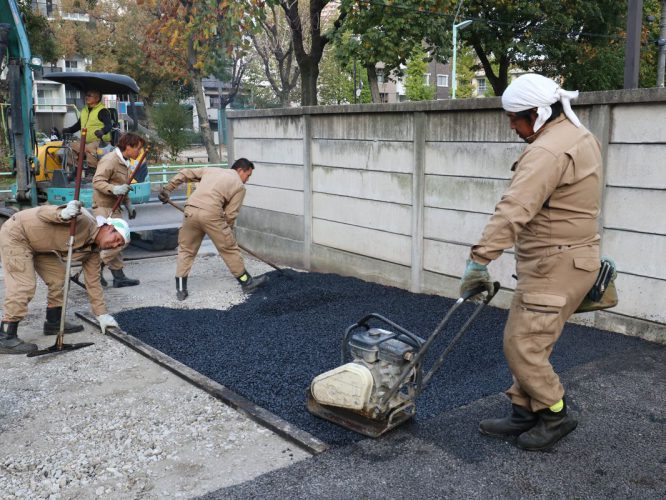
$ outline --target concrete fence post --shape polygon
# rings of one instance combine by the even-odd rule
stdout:
[[[231,166],[235,160],[234,151],[234,119],[227,119],[227,142],[226,146],[227,152],[227,161],[228,167],[232,167]],[[221,157],[219,161],[222,161]]]
[[[422,112],[416,112],[412,114],[413,124],[413,169],[412,186],[411,255],[411,291],[417,293],[422,292],[423,268],[423,256],[424,230],[423,226],[424,210],[425,161],[426,123],[426,114]]]
[[[606,104],[593,105],[590,114],[589,130],[596,136],[600,143],[602,158],[602,176],[601,189],[601,213],[598,224],[598,231],[601,237],[600,246],[603,253],[604,237],[604,210],[606,203],[606,198],[607,192],[606,185],[608,156],[608,152],[610,141],[611,125],[611,106]]]
[[[303,201],[304,205],[303,210],[303,221],[304,227],[303,240],[303,267],[307,270],[311,269],[312,226],[313,222],[313,207],[312,162],[312,137],[311,114],[302,114],[303,126]]]

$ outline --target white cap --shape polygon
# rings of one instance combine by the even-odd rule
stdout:
[[[128,223],[124,219],[120,218],[108,218],[101,216],[97,216],[96,219],[98,227],[105,225],[110,225],[114,227],[114,229],[122,235],[127,245],[130,241],[130,229]]]

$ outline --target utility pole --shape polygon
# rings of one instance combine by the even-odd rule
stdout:
[[[629,0],[628,4],[627,27],[627,37],[625,47],[624,89],[638,88],[640,57],[640,41],[642,21],[643,4],[643,0]]]
[[[660,34],[658,42],[659,49],[657,71],[657,87],[664,87],[664,83],[666,67],[666,0],[662,0],[660,27]]]

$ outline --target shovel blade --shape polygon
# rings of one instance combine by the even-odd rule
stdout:
[[[27,357],[33,357],[51,354],[63,353],[75,350],[94,345],[94,343],[90,342],[83,342],[85,343],[67,344],[63,344],[59,348],[56,343],[50,347],[44,349],[33,351],[27,354]]]

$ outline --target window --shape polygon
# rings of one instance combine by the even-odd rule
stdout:
[[[447,87],[449,86],[448,79],[449,79],[449,75],[445,74],[438,74],[437,77],[437,86],[440,87]]]
[[[430,73],[426,73],[425,75],[424,73],[424,85],[429,86],[430,84],[430,78],[431,74]]]
[[[81,98],[81,96],[80,91],[76,90],[68,89],[66,91],[66,98],[69,100],[77,100]]]
[[[78,61],[74,60],[65,60],[65,72],[73,72],[78,71]]]
[[[389,96],[388,98],[388,93],[380,93],[380,102],[383,103],[388,103],[389,101],[388,102]]]
[[[383,69],[378,69],[376,72],[377,80],[378,84],[383,84],[384,82],[384,73]]]
[[[478,90],[477,88],[478,95],[485,95],[487,88],[487,83],[485,78],[477,78],[477,80]]]
[[[216,109],[220,107],[220,97],[215,95],[211,95],[209,99],[210,99],[210,108],[212,108]]]

